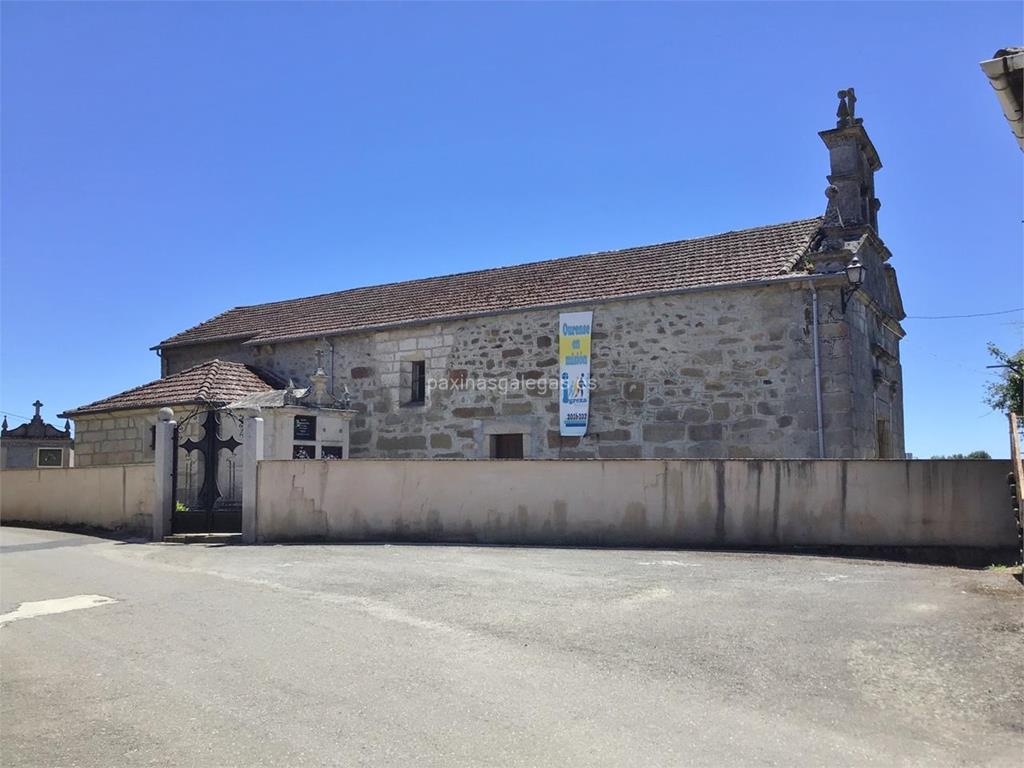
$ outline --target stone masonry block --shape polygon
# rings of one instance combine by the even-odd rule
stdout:
[[[721,424],[717,423],[710,424],[692,424],[687,427],[687,435],[689,439],[696,442],[722,440],[723,428]]]
[[[377,438],[377,448],[386,451],[397,451],[404,450],[425,449],[427,441],[425,436],[421,435],[408,435],[410,436],[390,437],[386,437],[382,436]]]
[[[685,423],[671,423],[669,424],[647,424],[643,426],[642,431],[643,441],[651,443],[663,443],[686,439],[687,429]]]
[[[600,445],[598,448],[598,457],[606,459],[642,458],[642,446],[633,444],[617,444],[615,445]]]
[[[430,436],[430,447],[438,449],[450,449],[452,446],[452,439],[450,435],[445,433],[435,433]]]

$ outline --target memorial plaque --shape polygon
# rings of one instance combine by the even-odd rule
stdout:
[[[63,463],[63,450],[59,448],[39,448],[37,465],[40,467],[61,467]]]
[[[316,445],[309,445],[295,444],[293,447],[293,459],[315,459],[316,449]]]
[[[298,415],[294,417],[293,438],[296,441],[316,441],[316,416]]]
[[[336,460],[344,459],[343,446],[321,446],[321,459]]]

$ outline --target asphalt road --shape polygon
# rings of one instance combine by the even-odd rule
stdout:
[[[1024,748],[1024,590],[1007,574],[867,561],[732,553],[365,545],[237,547],[126,543],[64,533],[0,528],[1,763],[5,766],[578,766],[882,766],[1019,765]],[[34,603],[80,595],[97,596],[58,603]]]

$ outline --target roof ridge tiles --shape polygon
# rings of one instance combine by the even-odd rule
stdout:
[[[684,243],[697,243],[701,241],[754,232],[761,230],[821,221],[821,215],[782,223],[762,225],[689,238],[669,240],[648,244],[588,252],[577,254],[464,271],[360,286],[291,298],[253,304],[236,306],[181,332],[186,333],[199,326],[217,319],[233,311],[244,309],[255,309],[301,301],[318,299],[365,289],[375,289],[476,275],[537,266],[597,256],[614,255],[632,251],[656,248]]]

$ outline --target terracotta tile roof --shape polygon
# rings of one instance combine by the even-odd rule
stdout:
[[[254,344],[294,338],[336,334],[457,317],[498,313],[535,307],[565,305],[706,286],[730,284],[781,276],[791,271],[803,255],[821,223],[820,217],[699,238],[397,283],[373,286],[266,304],[237,307],[162,341],[156,348],[189,345],[211,341],[235,339]]]
[[[270,391],[282,385],[276,378],[267,373],[243,364],[213,359],[175,374],[68,411],[59,417],[142,408],[152,408],[177,405],[201,405],[222,406],[254,393]]]

